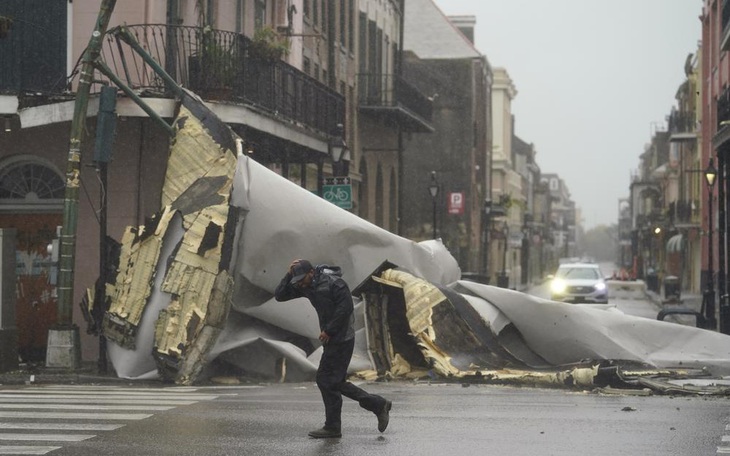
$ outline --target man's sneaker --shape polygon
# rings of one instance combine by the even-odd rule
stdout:
[[[342,436],[340,429],[329,428],[325,426],[320,429],[314,430],[309,432],[308,435],[313,438],[338,438]]]
[[[386,401],[383,407],[380,412],[376,414],[378,421],[378,429],[381,433],[385,431],[389,423],[389,413],[392,407],[392,402],[386,399]]]

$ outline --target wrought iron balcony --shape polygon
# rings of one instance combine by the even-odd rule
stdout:
[[[695,216],[694,216],[697,212],[696,208],[699,208],[697,201],[683,200],[679,200],[669,204],[667,214],[671,225],[678,227],[694,226],[699,223]]]
[[[360,111],[376,115],[380,115],[402,127],[407,131],[418,132],[434,132],[433,128],[430,124],[432,113],[432,102],[414,87],[409,84],[399,76],[391,74],[358,74],[358,106]]]
[[[717,102],[717,109],[718,131],[725,125],[730,122],[730,88],[726,88],[720,95]]]
[[[696,122],[694,113],[678,111],[675,111],[670,114],[668,121],[668,127],[670,134],[670,141],[683,141],[696,139]]]
[[[125,26],[146,51],[179,83],[207,100],[241,103],[252,108],[312,129],[327,136],[334,125],[345,123],[345,101],[343,96],[269,53],[263,53],[258,45],[242,34],[197,27],[150,24]],[[122,39],[110,32],[102,53],[103,60],[127,84],[144,95],[171,96],[171,92],[146,63],[140,59]]]

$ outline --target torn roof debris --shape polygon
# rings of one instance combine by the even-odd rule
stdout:
[[[597,309],[547,301],[513,291],[460,280],[459,266],[439,240],[417,243],[392,234],[332,205],[236,151],[241,140],[192,94],[186,95],[176,119],[160,210],[145,226],[128,228],[123,238],[116,281],[110,288],[110,305],[101,329],[109,340],[109,355],[118,375],[125,378],[162,377],[184,385],[199,382],[212,375],[234,373],[268,380],[312,381],[321,352],[316,315],[306,299],[277,303],[273,298],[274,288],[292,258],[311,258],[314,262],[340,265],[355,297],[356,347],[349,373],[365,378],[437,378],[454,381],[507,383],[604,389],[607,394],[613,390],[726,394],[728,385],[708,381],[730,373],[730,339],[724,334]],[[705,384],[675,383],[700,378]]]

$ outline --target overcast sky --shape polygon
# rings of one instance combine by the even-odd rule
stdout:
[[[558,173],[568,185],[572,198],[583,212],[583,224],[586,229],[617,223],[619,198],[629,197],[630,175],[639,167],[639,157],[658,125],[666,126],[666,117],[674,104],[676,91],[685,78],[684,65],[687,55],[696,52],[701,33],[702,0],[434,0],[446,15],[476,15],[476,48],[489,59],[492,66],[506,68],[518,91],[513,106],[516,135],[536,147],[538,164],[543,173]]]

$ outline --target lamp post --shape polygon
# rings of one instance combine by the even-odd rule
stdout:
[[[509,242],[509,225],[505,220],[502,231],[503,235],[504,246],[502,254],[502,269],[497,281],[497,286],[503,288],[509,288],[509,279],[507,275],[506,267]]]
[[[330,155],[332,159],[332,169],[333,177],[346,176],[349,174],[348,164],[349,166],[350,152],[345,141],[344,137],[342,124],[338,124],[335,134],[331,138],[328,145]]]
[[[716,330],[715,308],[714,273],[713,242],[713,189],[717,173],[712,158],[710,158],[708,166],[704,173],[708,187],[708,274],[707,285],[703,295],[703,302],[702,306],[707,324],[707,329]]]
[[[436,172],[432,170],[431,175],[431,180],[428,189],[432,197],[433,210],[432,211],[433,219],[432,223],[433,231],[433,239],[436,239],[437,235],[436,220],[436,199],[438,195],[439,191],[439,184],[436,178]]]
[[[485,199],[484,214],[485,214],[484,239],[484,275],[489,277],[489,249],[491,248],[490,243],[491,212],[492,212],[492,199]]]

